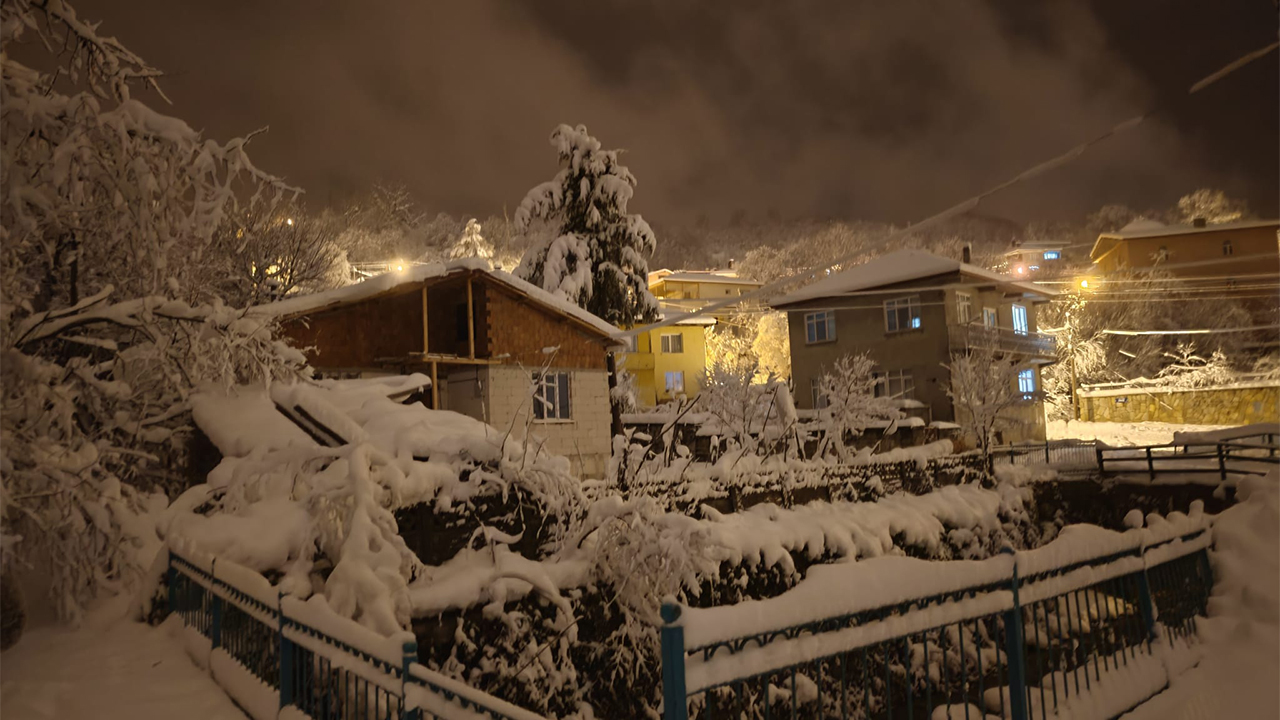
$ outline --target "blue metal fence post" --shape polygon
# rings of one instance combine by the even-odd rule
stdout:
[[[661,609],[661,615],[664,625],[661,629],[661,650],[663,693],[663,720],[687,720],[688,716],[685,665],[685,648],[683,626],[673,625],[681,616],[680,606],[670,603],[664,603]]]
[[[278,597],[278,625],[279,685],[280,707],[284,708],[294,703],[294,672],[293,668],[294,658],[292,643],[285,635],[286,618],[283,608],[283,600],[284,594],[280,593]]]
[[[1012,720],[1028,720],[1027,707],[1027,694],[1025,674],[1025,644],[1023,636],[1023,621],[1019,599],[1019,581],[1015,556],[1011,584],[1013,606],[1004,616],[1006,655],[1008,662],[1008,679],[1010,698],[1010,711]],[[1004,547],[1000,552],[1014,556],[1012,548]]]
[[[1151,641],[1157,638],[1155,626],[1155,612],[1147,572],[1145,557],[1143,558],[1143,569],[1138,575],[1139,604],[1143,622],[1147,636],[1147,644],[1149,650]],[[1145,556],[1145,548],[1139,552]]]
[[[402,647],[403,652],[401,694],[401,717],[407,720],[418,720],[421,714],[419,709],[406,710],[407,698],[406,689],[409,683],[411,664],[417,662],[417,645],[416,641],[405,641]]]
[[[210,587],[211,614],[210,633],[211,649],[221,648],[221,631],[223,611],[223,598],[214,591],[215,582],[211,582]],[[216,558],[211,562],[210,573],[211,579],[216,581]]]

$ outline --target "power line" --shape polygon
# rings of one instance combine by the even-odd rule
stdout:
[[[1160,106],[1124,121],[1088,140],[968,199],[908,227],[891,232],[880,241],[879,248],[892,241],[976,208],[982,200],[1006,189],[1071,162],[1093,146],[1111,137],[1132,129],[1148,118],[1162,111]],[[752,298],[774,296],[779,291],[805,279],[813,279],[834,266],[849,262],[866,253],[866,247],[839,257],[824,265],[817,265],[772,282],[746,294],[718,301],[698,310],[622,331],[615,336],[620,339],[634,337],[642,333],[676,324]],[[1276,49],[1280,41],[1251,52],[1226,65],[1193,84],[1187,94],[1194,94],[1215,83],[1239,69]]]
[[[1170,330],[1162,331],[1156,330],[1140,331],[1118,330],[1107,329],[1101,330],[1102,334],[1125,336],[1170,335],[1192,335],[1249,332],[1263,330],[1280,329],[1280,324],[1239,328],[1206,329],[1184,330]]]

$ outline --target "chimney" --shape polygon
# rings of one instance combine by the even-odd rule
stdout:
[[[1193,226],[1197,228],[1204,228],[1207,226],[1207,222],[1206,218],[1202,217],[1197,217],[1193,219]]]
[[[971,264],[971,246],[967,244],[962,247],[962,262],[966,264]]]
[[[733,269],[734,269],[735,264],[735,260],[731,257],[728,261],[728,269],[732,270]]]

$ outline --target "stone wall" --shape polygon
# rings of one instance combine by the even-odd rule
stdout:
[[[529,421],[531,370],[514,366],[495,365],[487,367],[487,416],[489,424],[503,431],[511,428],[513,438],[523,438],[527,426],[534,441],[545,441],[545,450],[568,458],[573,472],[581,478],[598,478],[603,476],[610,454],[611,413],[607,373],[603,370],[551,367],[548,372],[569,372],[571,380],[571,420]]]
[[[1099,422],[1159,422],[1212,425],[1241,425],[1275,421],[1280,415],[1280,384],[1269,385],[1256,384],[1244,386],[1171,391],[1165,390],[1123,389],[1079,393],[1079,420]]]

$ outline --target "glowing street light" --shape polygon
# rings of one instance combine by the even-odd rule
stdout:
[[[286,220],[287,225],[292,226],[294,225],[294,221],[291,217]]]

